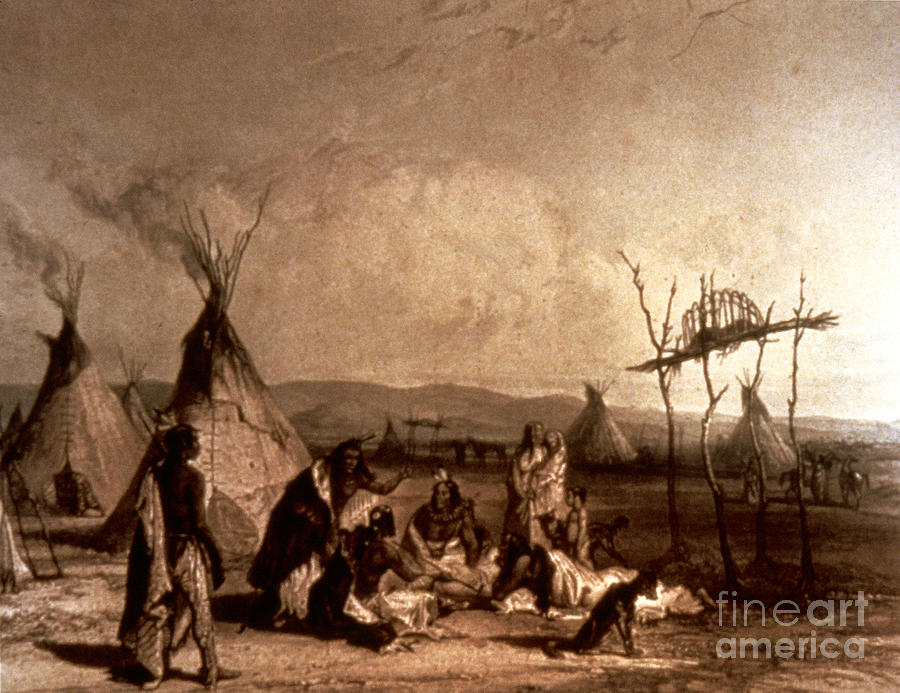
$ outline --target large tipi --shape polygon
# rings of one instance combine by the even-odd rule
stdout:
[[[116,395],[104,381],[96,364],[77,330],[77,312],[83,275],[83,264],[75,268],[67,267],[67,289],[64,294],[55,286],[48,287],[46,294],[63,312],[62,328],[56,337],[42,335],[50,349],[49,364],[34,404],[15,440],[9,443],[3,455],[3,468],[8,469],[14,482],[23,482],[31,495],[52,505],[55,501],[53,477],[66,468],[84,476],[104,511],[112,509],[127,488],[141,457],[143,444],[127,418]]]
[[[796,468],[796,459],[790,447],[779,434],[765,405],[758,396],[758,387],[742,382],[742,415],[728,438],[715,452],[714,463],[717,468],[725,471],[742,472],[755,457],[753,438],[754,432],[761,455],[761,460],[767,477],[777,476],[786,471]]]
[[[183,359],[170,402],[161,417],[166,421],[191,424],[199,433],[201,452],[195,463],[207,479],[209,522],[220,545],[230,556],[253,553],[262,537],[271,508],[282,492],[285,483],[312,461],[306,448],[271,396],[227,315],[242,257],[262,214],[263,199],[253,226],[238,233],[230,253],[224,253],[213,237],[204,213],[200,212],[204,233],[197,232],[188,213],[182,223],[196,260],[208,281],[207,289],[196,283],[205,304],[199,318],[183,339]],[[152,445],[131,488],[102,530],[105,546],[120,546],[127,541],[135,524],[134,501],[142,472],[153,458]]]
[[[570,463],[577,465],[592,466],[610,464],[631,463],[637,458],[637,454],[615,422],[602,398],[609,386],[598,389],[589,383],[585,383],[587,401],[585,407],[564,435],[568,450]]]

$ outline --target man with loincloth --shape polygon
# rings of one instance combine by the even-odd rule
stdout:
[[[136,507],[139,520],[129,557],[125,610],[120,624],[119,637],[123,645],[150,677],[143,686],[147,691],[158,687],[167,673],[171,653],[183,643],[190,627],[200,652],[202,664],[200,679],[206,687],[215,687],[218,680],[237,677],[238,673],[218,667],[209,594],[224,581],[221,554],[207,523],[204,496],[204,478],[201,472],[187,463],[198,455],[200,449],[195,430],[190,425],[180,424],[166,431],[163,439],[164,457],[152,464],[142,480]]]

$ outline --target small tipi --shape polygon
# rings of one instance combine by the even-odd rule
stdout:
[[[786,471],[796,469],[796,459],[791,449],[778,432],[766,407],[758,396],[758,386],[742,382],[742,415],[727,440],[716,451],[714,458],[714,465],[720,469],[735,472],[742,472],[750,461],[755,459],[753,437],[754,431],[761,456],[761,460],[767,477],[777,476]]]
[[[183,220],[183,230],[208,284],[206,289],[195,281],[205,304],[199,318],[183,339],[183,359],[170,402],[161,417],[173,423],[188,423],[198,430],[201,452],[194,464],[202,470],[207,482],[209,523],[219,543],[229,555],[246,555],[255,551],[265,529],[270,510],[283,491],[284,484],[312,461],[302,441],[279,409],[227,316],[243,254],[261,218],[265,198],[262,198],[254,225],[238,233],[229,254],[214,240],[205,215],[201,210],[204,233],[197,232],[188,212]],[[140,472],[102,531],[101,541],[107,546],[121,546],[129,540],[135,523],[134,504],[141,474],[154,456],[149,448]]]
[[[154,418],[145,404],[140,394],[138,387],[143,374],[144,366],[137,363],[133,360],[127,363],[124,357],[124,353],[120,350],[119,355],[120,361],[126,380],[126,385],[120,399],[123,409],[134,427],[143,441],[148,442],[155,429],[155,423]]]
[[[637,454],[617,425],[603,400],[603,396],[608,389],[608,384],[599,389],[589,383],[585,383],[587,402],[585,407],[564,435],[569,454],[569,462],[575,465],[592,466],[608,464],[631,463],[637,458]]]
[[[371,459],[375,462],[386,462],[405,459],[405,448],[398,435],[393,425],[391,418],[387,417],[386,428],[379,444]]]
[[[83,264],[74,269],[70,264],[67,269],[67,290],[64,294],[55,286],[48,286],[46,294],[63,312],[62,328],[56,337],[42,335],[50,349],[49,364],[32,409],[17,436],[4,451],[3,466],[12,465],[14,479],[23,481],[31,495],[52,505],[55,500],[53,477],[67,467],[85,479],[104,510],[109,511],[121,497],[135,472],[143,450],[142,442],[127,418],[116,395],[104,381],[96,364],[77,330],[77,312],[83,275]]]

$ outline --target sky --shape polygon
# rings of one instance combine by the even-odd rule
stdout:
[[[700,276],[713,274],[715,286],[740,289],[777,319],[791,318],[804,274],[805,307],[839,314],[838,328],[805,334],[799,351],[799,414],[900,420],[899,276],[900,3],[868,2],[427,0],[416,2],[51,2],[6,0],[0,11],[0,382],[37,383],[46,367],[46,349],[35,333],[58,331],[59,313],[44,291],[64,276],[67,256],[86,265],[78,325],[108,381],[122,381],[118,350],[146,365],[145,377],[173,381],[180,363],[181,340],[202,307],[180,220],[203,210],[223,244],[252,223],[259,198],[269,189],[260,226],[246,251],[229,315],[263,377],[272,384],[295,379],[355,379],[402,386],[449,381],[517,394],[580,393],[582,382],[610,382],[610,404],[659,407],[655,378],[623,370],[653,355],[630,272],[617,251],[640,263],[647,302],[658,326],[674,279],[674,322],[699,296]],[[766,347],[761,395],[774,413],[785,415],[790,387],[790,336]],[[738,379],[756,363],[755,344],[713,364],[714,386],[729,386],[719,411],[740,411]],[[678,409],[699,409],[707,403],[701,369],[685,364],[672,390]]]

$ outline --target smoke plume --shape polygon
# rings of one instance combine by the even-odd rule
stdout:
[[[2,225],[2,242],[9,249],[17,267],[28,273],[39,275],[45,285],[52,284],[61,271],[63,259],[65,255],[63,248],[55,241],[46,237],[27,220],[24,213],[14,205],[4,200],[0,200],[0,225]]]

